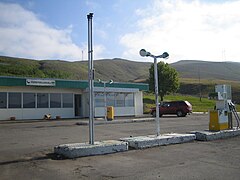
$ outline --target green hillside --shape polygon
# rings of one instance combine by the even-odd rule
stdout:
[[[200,93],[203,97],[207,97],[209,93],[215,91],[215,85],[220,84],[228,84],[232,86],[232,98],[234,102],[240,103],[240,70],[239,72],[240,67],[240,63],[236,62],[216,62],[200,61],[189,60],[185,60],[170,64],[179,72],[180,78],[180,88],[178,93],[182,94],[186,94],[200,97]]]
[[[198,97],[200,94],[204,97],[208,96],[209,92],[214,92],[214,86],[217,84],[232,84],[233,100],[240,103],[240,63],[232,62],[212,62],[202,61],[185,60],[170,64],[170,65],[178,71],[180,78],[180,88],[178,93],[190,95]],[[50,78],[81,80],[86,80],[88,77],[88,61],[77,61],[73,62],[58,60],[35,60],[0,56],[0,76],[12,76],[27,77]],[[108,59],[96,60],[94,61],[95,75],[95,79],[109,80],[111,79],[116,82],[145,82],[148,77],[149,69],[152,63],[146,62],[139,62],[120,59]]]
[[[88,61],[78,61],[72,62],[56,60],[42,60],[38,61],[34,60],[8,57],[0,56],[0,76],[15,76],[28,77],[51,78],[69,79],[78,80],[86,80],[88,77]],[[151,64],[152,63],[144,63],[131,61],[120,59],[107,59],[105,60],[98,60],[94,61],[95,74],[95,78],[98,79],[107,80],[111,79],[115,81],[129,82],[138,81],[145,81],[148,77],[148,70]]]
[[[49,78],[60,78],[65,79],[70,77],[71,73],[68,72],[63,70],[58,69],[58,67],[63,67],[65,66],[60,64],[65,61],[55,61],[51,62],[51,60],[48,64],[48,61],[39,61],[27,59],[17,58],[6,57],[0,56],[0,75],[3,76],[11,76],[28,77]],[[56,64],[56,66],[51,66],[51,64]]]
[[[240,63],[236,62],[215,62],[188,60],[185,60],[174,63],[170,65],[175,68],[179,73],[180,71],[180,77],[183,78],[199,79],[218,80],[240,81],[240,70],[239,72],[240,67]]]

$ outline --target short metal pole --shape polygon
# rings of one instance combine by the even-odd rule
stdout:
[[[105,121],[107,121],[107,103],[106,90],[106,82],[104,82],[104,106],[105,108],[104,109],[105,113],[104,111],[105,115]]]
[[[159,110],[159,103],[158,88],[158,74],[157,61],[157,57],[154,56],[154,71],[155,87],[155,95],[156,111],[156,118],[155,118],[157,129],[157,136],[161,135],[160,134],[160,125]]]

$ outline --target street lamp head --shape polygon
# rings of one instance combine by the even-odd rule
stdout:
[[[88,19],[92,19],[93,15],[93,13],[89,13],[87,16]]]
[[[169,59],[169,54],[166,52],[164,52],[161,56],[161,58],[167,59],[168,57]]]
[[[149,56],[151,55],[149,51],[148,53],[145,49],[141,49],[139,52],[139,53],[142,57]]]
[[[148,57],[149,56],[155,58],[162,58],[167,59],[169,56],[170,55],[166,52],[165,51],[162,55],[156,56],[152,55],[151,53],[146,51],[145,49],[141,49],[139,52],[139,54],[143,57]]]
[[[109,84],[112,84],[113,82],[113,80],[111,80],[110,79]]]
[[[147,56],[146,55],[146,50],[145,49],[141,49],[139,52],[139,54],[143,57]]]

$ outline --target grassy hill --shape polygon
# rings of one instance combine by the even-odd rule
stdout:
[[[88,61],[78,61],[72,62],[56,60],[42,60],[38,61],[34,60],[8,57],[0,56],[0,76],[18,76],[25,77],[54,78],[84,80],[88,79]],[[120,59],[107,59],[103,60],[98,60],[94,61],[95,74],[95,78],[98,79],[107,80],[111,79],[115,81],[129,82],[138,81],[145,81],[148,77],[148,70],[151,64],[152,63],[148,63],[136,62]]]
[[[218,62],[198,61],[188,60],[185,60],[170,64],[180,73],[180,77],[183,78],[199,79],[200,76],[200,79],[216,80],[225,80],[236,81],[240,81],[240,70],[239,72],[240,67],[240,63],[236,62]]]
[[[61,67],[61,62],[65,62],[63,61],[55,61],[47,63],[47,61],[39,61],[28,59],[16,58],[6,57],[0,56],[0,75],[3,76],[15,76],[26,77],[51,78],[62,78],[64,79],[69,77],[70,73],[63,70],[58,69],[57,66]],[[53,68],[50,64],[52,63],[57,65]]]
[[[44,77],[54,78],[73,79],[87,79],[88,65],[88,61],[77,61],[73,62],[57,60],[41,60],[39,61],[30,59],[16,58],[10,57],[0,56],[0,76],[11,76]],[[200,80],[207,80],[208,82],[223,81],[240,81],[240,63],[234,62],[213,62],[203,61],[183,60],[178,62],[169,64],[179,72],[180,78],[183,82],[189,82],[194,79],[195,80],[191,82],[195,82]],[[151,65],[151,62],[138,62],[115,58],[116,59],[112,59],[94,60],[94,66],[96,74],[96,78],[100,78],[105,80],[112,79],[115,81],[145,81],[148,77],[148,70]]]
[[[201,94],[206,98],[209,92],[214,92],[214,86],[217,84],[228,84],[232,85],[233,97],[234,100],[240,103],[240,63],[232,62],[211,62],[203,61],[184,60],[170,64],[173,67],[179,72],[180,80],[180,88],[178,93],[182,94],[186,94],[198,97],[201,89]],[[28,77],[49,78],[70,79],[79,80],[86,80],[88,77],[88,61],[79,61],[71,62],[59,60],[35,60],[0,56],[0,76],[13,76]],[[152,63],[146,62],[138,62],[121,59],[114,59],[94,60],[95,75],[95,79],[109,80],[111,79],[117,82],[145,82],[148,77],[149,69]]]
[[[203,61],[185,60],[170,64],[179,72],[180,78],[180,88],[178,93],[191,95],[196,96],[200,96],[200,91],[203,97],[208,97],[209,92],[215,92],[215,85],[220,84],[230,84],[232,87],[232,94],[233,100],[240,104],[240,70],[239,72],[240,67],[240,63],[236,62],[213,62]]]

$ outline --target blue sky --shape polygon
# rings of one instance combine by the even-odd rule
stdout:
[[[139,50],[144,48],[156,55],[160,54],[166,50],[171,56],[167,61],[171,63],[180,60],[234,61],[240,61],[240,52],[238,46],[240,39],[240,0],[218,0],[214,1],[194,0],[67,0],[0,0],[0,55],[39,59],[58,59],[72,61],[87,59],[87,15],[90,11],[94,13],[93,21],[94,27],[93,31],[94,37],[94,59],[113,58],[121,58],[139,61],[149,61],[149,58],[143,58],[139,56]]]

